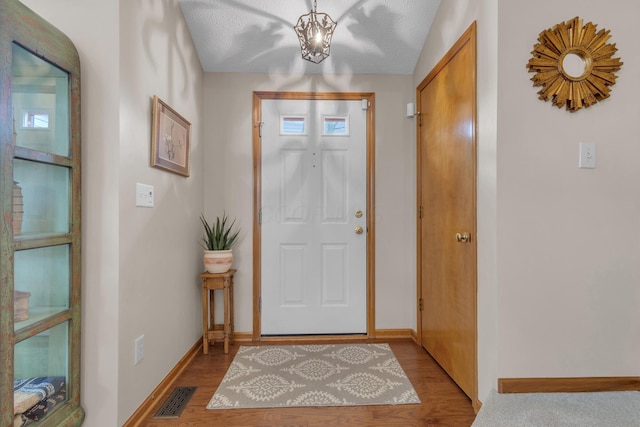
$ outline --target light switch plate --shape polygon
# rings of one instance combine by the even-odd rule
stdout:
[[[596,168],[596,143],[579,143],[579,168]]]
[[[136,183],[136,206],[141,207],[154,207],[154,190],[153,186],[139,183]]]

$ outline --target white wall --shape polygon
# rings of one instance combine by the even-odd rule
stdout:
[[[234,249],[234,268],[238,268],[235,278],[235,329],[239,332],[251,332],[253,307],[252,258],[253,173],[252,162],[252,91],[316,91],[375,92],[376,110],[376,306],[376,329],[416,329],[415,296],[415,152],[412,132],[415,120],[406,118],[406,103],[413,101],[414,94],[411,85],[411,76],[360,75],[356,76],[298,76],[255,74],[205,74],[205,109],[206,113],[204,133],[208,137],[204,153],[206,167],[205,214],[212,218],[226,211],[229,216],[236,217],[243,230],[243,238]]]
[[[636,161],[640,156],[640,143],[637,126],[640,115],[640,82],[640,59],[637,48],[640,32],[637,22],[640,4],[623,0],[606,2],[575,0],[562,1],[545,0],[536,2],[501,1],[499,20],[499,58],[498,219],[499,290],[498,323],[499,377],[541,377],[638,376],[640,347],[640,242],[635,236],[640,235],[640,170]],[[611,97],[587,109],[571,113],[539,100],[526,66],[539,32],[577,16],[597,24],[599,29],[608,29],[624,63]],[[578,169],[578,142],[597,143],[597,169]]]
[[[94,427],[122,425],[176,363],[197,340],[200,333],[200,305],[198,273],[202,268],[198,215],[203,209],[202,116],[202,71],[176,0],[152,2],[107,2],[95,0],[24,0],[27,4],[66,33],[77,46],[81,59],[83,164],[83,257],[82,404],[87,414],[85,424]],[[151,98],[155,93],[193,123],[191,177],[186,178],[149,168]],[[134,190],[136,181],[154,185],[156,208],[134,208]],[[133,342],[141,334],[145,334],[145,358],[138,366],[133,366]]]
[[[123,423],[160,382],[201,335],[201,301],[199,273],[203,270],[200,245],[201,227],[198,218],[203,208],[203,182],[202,83],[203,73],[177,0],[134,2],[125,0],[120,2],[120,99],[119,254],[120,258],[119,355],[119,423]],[[155,94],[192,123],[191,146],[191,174],[188,178],[150,167],[151,100]],[[142,208],[135,206],[135,183],[154,185],[155,208]],[[134,340],[144,334],[144,361],[134,366]]]
[[[497,280],[496,229],[497,225],[496,164],[497,91],[498,86],[497,63],[497,44],[498,34],[497,16],[498,0],[447,0],[442,2],[430,31],[413,75],[413,86],[414,90],[473,22],[477,20],[478,126],[477,218],[478,272],[478,367],[479,375],[478,384],[480,401],[484,399],[492,388],[496,388],[496,366],[497,362],[496,341]]]

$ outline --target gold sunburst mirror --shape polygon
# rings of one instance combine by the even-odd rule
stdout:
[[[537,73],[531,79],[535,87],[542,87],[538,93],[541,100],[550,101],[559,108],[565,107],[572,113],[583,107],[588,107],[610,96],[610,86],[614,85],[617,77],[615,73],[623,64],[619,58],[612,58],[617,50],[614,44],[607,43],[610,31],[602,29],[597,32],[596,25],[590,22],[583,26],[582,21],[578,16],[571,20],[561,23],[541,32],[532,52],[532,56],[527,65],[529,71]]]

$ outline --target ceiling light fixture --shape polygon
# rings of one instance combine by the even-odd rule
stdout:
[[[302,58],[311,62],[318,64],[329,56],[331,39],[337,23],[332,20],[330,16],[324,13],[317,13],[317,2],[314,0],[313,5],[313,9],[307,14],[300,16],[299,20],[294,28],[300,41]]]

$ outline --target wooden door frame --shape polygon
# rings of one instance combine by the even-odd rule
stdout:
[[[474,181],[474,194],[472,207],[476,221],[472,234],[477,248],[477,164],[477,83],[477,24],[475,20],[431,71],[416,88],[416,98],[417,112],[421,111],[421,92],[455,56],[463,47],[470,43],[474,60],[474,77],[475,89],[473,95],[473,123],[472,127],[473,137],[473,154],[475,161],[473,177]],[[422,191],[422,172],[421,168],[422,150],[420,121],[416,121],[417,165],[417,204],[419,211],[417,217],[417,235],[416,240],[417,258],[417,299],[416,303],[417,319],[417,342],[421,347],[422,327],[422,307],[423,303],[422,286],[422,268],[421,261],[423,248],[421,238],[422,233],[421,208],[423,204],[421,199]],[[477,316],[477,250],[476,252],[476,277],[474,281],[475,309],[475,327],[474,382],[474,389],[471,398],[474,409],[478,411],[480,407],[480,403],[478,399],[478,347]]]
[[[340,335],[335,337],[341,339],[367,339],[375,337],[375,191],[375,94],[370,92],[275,92],[253,91],[253,137],[254,204],[253,221],[253,325],[252,340],[255,342],[271,340],[261,336],[261,236],[260,209],[262,202],[261,162],[262,158],[261,144],[262,100],[339,100],[353,101],[366,99],[368,103],[366,122],[366,172],[367,240],[366,255],[367,259],[366,270],[366,321],[367,329],[366,336],[359,335],[351,336]],[[313,337],[305,336],[299,339],[309,339]],[[292,341],[298,337],[290,337]],[[328,337],[322,334],[323,339]],[[276,339],[282,340],[283,336]]]

